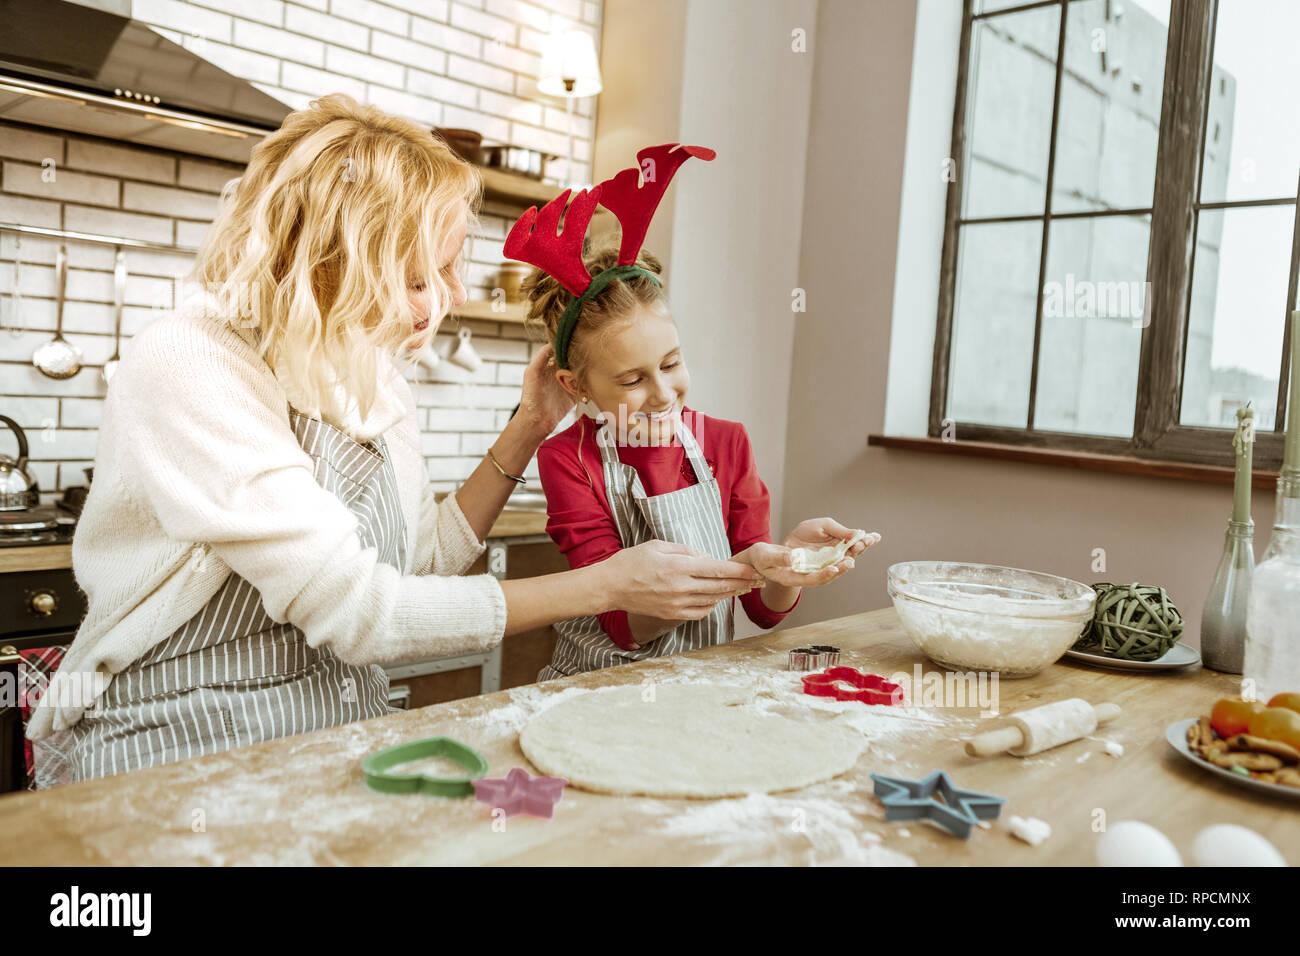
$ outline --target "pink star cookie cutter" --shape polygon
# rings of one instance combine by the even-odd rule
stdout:
[[[902,705],[904,697],[902,686],[887,681],[879,675],[867,674],[849,666],[835,666],[818,673],[802,677],[803,692],[808,695],[831,698],[842,701],[855,700],[872,705]]]
[[[476,800],[502,810],[507,818],[519,814],[527,814],[547,819],[552,818],[555,806],[561,798],[564,789],[568,784],[567,779],[560,777],[540,776],[534,777],[520,767],[511,768],[504,778],[480,778],[472,781]]]

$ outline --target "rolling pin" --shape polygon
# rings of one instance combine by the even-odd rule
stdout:
[[[966,743],[966,753],[972,756],[990,756],[1006,752],[1019,757],[1025,757],[1088,736],[1100,725],[1114,719],[1121,713],[1121,707],[1112,703],[1105,703],[1094,706],[1081,699],[1073,698],[1008,715],[1005,726],[984,732],[968,739]]]

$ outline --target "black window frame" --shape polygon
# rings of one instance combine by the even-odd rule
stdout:
[[[984,13],[974,12],[974,0],[964,0],[950,155],[958,173],[948,187],[928,425],[929,437],[961,441],[976,441],[1230,467],[1235,463],[1230,428],[1181,425],[1182,381],[1199,210],[1300,204],[1300,180],[1294,198],[1200,203],[1200,190],[1212,72],[1214,30],[1219,0],[1176,0],[1171,6],[1159,129],[1146,278],[1152,291],[1146,305],[1148,321],[1141,334],[1133,436],[1128,439],[1034,428],[1045,277],[1052,220],[1147,213],[1146,208],[1052,213],[1052,202],[1068,4],[1076,0],[1038,0]],[[1055,6],[1061,9],[1044,207],[1040,215],[962,218],[967,97],[972,27],[975,21]],[[1043,221],[1027,425],[1021,428],[971,423],[946,418],[960,226],[969,222]],[[1275,470],[1281,466],[1290,355],[1290,313],[1296,308],[1297,274],[1300,270],[1300,217],[1295,217],[1274,428],[1255,430],[1254,467]]]

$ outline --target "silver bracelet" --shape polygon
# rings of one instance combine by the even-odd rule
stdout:
[[[511,480],[520,485],[527,485],[527,479],[523,477],[510,474],[499,463],[491,449],[488,449],[487,454],[488,458],[501,475]]]

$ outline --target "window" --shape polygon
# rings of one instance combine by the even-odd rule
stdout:
[[[1278,467],[1284,425],[1288,313],[1295,308],[1297,263],[1296,202],[1300,186],[1299,5],[1288,0],[1098,0],[966,0],[953,137],[956,173],[949,189],[930,413],[930,435],[1230,465],[1236,408],[1249,401],[1255,410],[1258,467]]]

